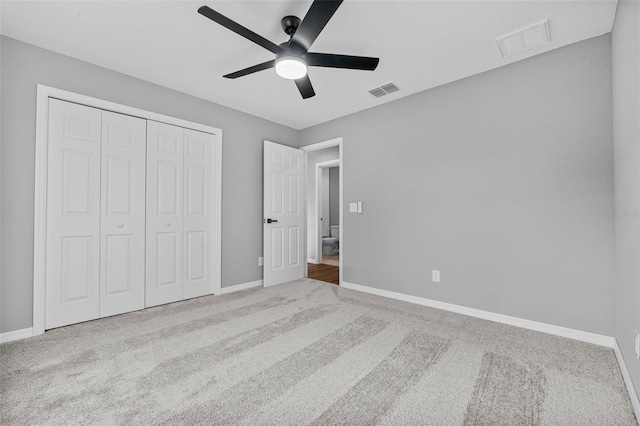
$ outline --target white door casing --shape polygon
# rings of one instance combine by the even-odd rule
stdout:
[[[182,217],[183,203],[183,128],[148,120],[147,125],[147,182],[146,261],[146,307],[183,300],[183,258],[182,254],[183,242]]]
[[[145,305],[145,248],[146,120],[126,115],[102,111],[101,199],[100,268],[100,317],[108,316],[143,309]]]
[[[264,222],[263,226],[264,252],[264,287],[270,286],[305,277],[306,264],[304,186],[304,151],[271,142],[264,141]]]
[[[47,196],[46,268],[45,325],[46,329],[99,318],[100,186],[101,110],[58,100],[52,99],[49,105]]]
[[[217,139],[215,135],[184,128],[184,198],[183,221],[183,299],[206,295],[214,293],[213,270],[213,264],[214,242],[216,238],[214,227],[214,201],[216,197],[216,191],[214,171]]]

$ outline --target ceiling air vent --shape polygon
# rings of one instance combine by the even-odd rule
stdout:
[[[387,95],[387,93],[382,89],[378,87],[369,91],[369,93],[376,97],[381,97]]]
[[[548,21],[547,19],[498,38],[495,40],[504,58],[508,57],[546,44],[550,42]]]
[[[382,86],[381,85],[381,89],[385,91],[388,94],[398,91],[399,91],[399,89],[396,85],[392,83],[389,83]]]
[[[391,83],[386,83],[388,84],[385,84],[380,87],[375,88],[369,91],[369,93],[378,98],[386,95],[392,93],[396,92],[400,90],[395,84]]]

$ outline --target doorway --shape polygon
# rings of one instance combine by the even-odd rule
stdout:
[[[307,277],[313,279],[339,285],[342,277],[341,268],[343,261],[344,246],[342,220],[342,179],[343,173],[342,158],[342,140],[340,138],[300,148],[307,152],[307,249],[308,266]]]

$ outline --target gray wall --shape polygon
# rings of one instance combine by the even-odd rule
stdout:
[[[2,197],[1,249],[2,257],[0,332],[5,332],[30,327],[32,323],[32,289],[35,125],[36,107],[36,84],[39,83],[216,127],[223,129],[222,274],[222,287],[262,279],[262,270],[257,261],[262,252],[262,156],[264,139],[294,146],[298,145],[298,134],[296,130],[147,82],[11,39],[1,37],[1,57],[2,115],[1,119],[2,135],[1,191]]]
[[[616,335],[628,360],[633,352],[631,330],[640,323],[638,218],[615,218],[618,243],[617,298],[613,295],[614,251],[614,220],[605,213],[613,208],[613,175],[611,38],[608,34],[299,132],[240,112],[4,37],[1,41],[1,218],[1,333],[31,326],[32,313],[33,195],[36,83],[40,83],[222,128],[224,132],[223,175],[223,286],[261,279],[262,271],[256,261],[262,252],[262,139],[302,146],[340,136],[344,137],[345,202],[364,200],[364,215],[344,214],[345,235],[351,245],[345,260],[344,281],[381,288],[607,335]],[[639,191],[640,173],[637,118],[637,74],[637,8],[622,2],[614,28],[613,49],[616,151],[616,209],[640,208]],[[429,268],[442,270],[442,283],[430,283]],[[628,365],[638,384],[638,365],[632,360]],[[327,153],[310,153],[311,162],[338,157],[335,153],[314,161],[313,157]],[[382,167],[394,172],[382,175]]]
[[[329,169],[330,188],[330,225],[339,225],[339,214],[340,210],[339,199],[339,167],[333,167]]]
[[[344,213],[343,234],[349,246],[344,257],[344,281],[606,335],[613,335],[613,284],[614,260],[613,219],[604,213],[613,207],[613,163],[610,34],[569,46],[301,131],[301,146],[343,136],[344,203],[363,200],[363,215]],[[442,283],[430,283],[430,269],[441,269]]]
[[[307,193],[307,212],[316,212],[316,203],[315,198],[316,184],[316,170],[315,163],[337,159],[339,159],[339,147],[336,146],[316,151],[308,152],[307,165],[306,187]],[[315,216],[312,214],[307,214],[307,255],[309,259],[316,259],[317,229],[315,223]]]
[[[615,216],[616,271],[615,308],[616,316],[615,335],[636,388],[640,392],[640,362],[636,359],[634,351],[634,339],[636,330],[640,331],[640,218],[636,215],[640,208],[640,39],[640,4],[636,1],[619,1],[612,36],[613,109],[615,207],[620,216]]]

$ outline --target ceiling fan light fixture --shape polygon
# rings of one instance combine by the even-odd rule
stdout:
[[[281,21],[282,28],[289,37],[287,42],[276,44],[214,10],[207,6],[203,6],[198,9],[198,13],[269,51],[275,55],[274,59],[222,76],[225,78],[234,79],[268,69],[275,68],[277,74],[285,79],[294,80],[295,84],[303,99],[307,99],[316,95],[308,75],[308,66],[374,71],[379,63],[379,58],[326,53],[308,52],[310,48],[344,0],[313,0],[303,20],[293,15],[285,16]]]
[[[281,77],[286,79],[295,80],[305,77],[307,74],[307,64],[302,58],[293,56],[283,56],[277,59],[276,58],[275,67],[276,73]]]

